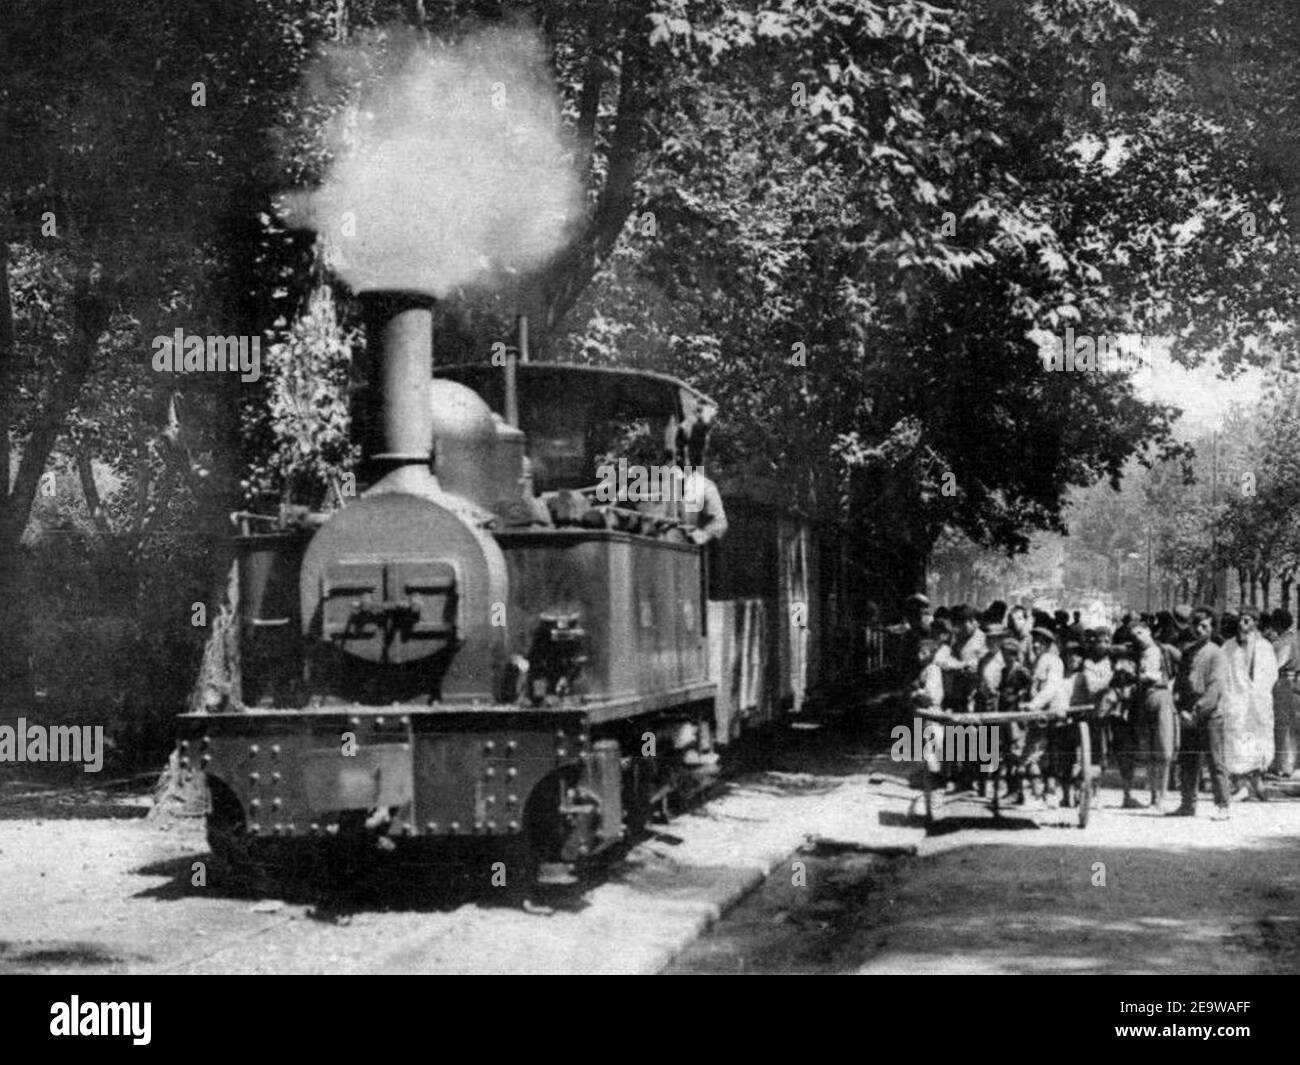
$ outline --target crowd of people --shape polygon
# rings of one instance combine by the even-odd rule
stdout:
[[[1077,801],[1074,732],[1079,715],[1087,718],[1096,737],[1093,759],[1119,767],[1125,809],[1145,807],[1168,816],[1195,816],[1205,769],[1217,819],[1228,819],[1233,800],[1267,801],[1266,779],[1297,777],[1295,723],[1300,649],[1293,617],[1284,608],[1264,613],[1252,605],[1218,615],[1208,608],[1183,606],[1153,614],[1126,613],[1116,627],[1084,627],[1079,612],[1049,614],[997,601],[981,612],[967,605],[934,609],[923,594],[908,599],[903,641],[911,707],[953,712],[1027,711],[1042,716],[1000,723],[1005,772],[1001,784],[983,779],[972,765],[943,765],[949,791],[1004,786],[1009,802],[1067,806]],[[1136,793],[1138,769],[1145,769],[1146,803]],[[1166,809],[1171,788],[1180,798],[1175,808]]]

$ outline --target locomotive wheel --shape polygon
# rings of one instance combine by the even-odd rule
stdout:
[[[640,836],[655,817],[654,791],[658,772],[658,760],[652,757],[626,758],[624,776],[624,823],[626,839],[630,841]]]
[[[655,759],[653,767],[646,775],[644,789],[644,808],[646,812],[646,822],[667,823],[684,811],[686,804],[683,795],[686,778],[683,768],[673,765],[669,759]]]
[[[308,856],[308,848],[299,841],[264,838],[250,835],[247,831],[243,810],[235,796],[220,782],[212,781],[210,785],[212,807],[207,819],[207,842],[221,869],[221,878],[238,891],[265,893],[276,890],[282,882],[310,871],[303,865]]]
[[[222,822],[210,822],[207,831],[208,844],[221,869],[221,879],[239,891],[263,894],[275,889],[280,881],[293,871],[295,865],[280,841],[259,839],[248,834],[242,823],[235,825]]]
[[[564,854],[567,827],[560,809],[565,791],[577,783],[570,769],[550,775],[535,788],[526,805],[522,832],[508,840],[506,855],[510,899],[531,912],[546,912],[548,901],[554,901],[568,888],[581,883],[582,860],[567,860]]]
[[[526,908],[537,903],[540,889],[538,878],[541,862],[537,849],[527,832],[506,841],[501,857],[506,866],[506,894],[512,903]]]
[[[707,786],[701,786],[697,776],[688,767],[674,766],[670,770],[668,779],[655,794],[655,804],[660,820],[666,823],[683,814],[691,808],[698,796],[707,790]]]
[[[1079,766],[1079,777],[1076,783],[1076,790],[1078,798],[1078,827],[1082,829],[1087,827],[1093,797],[1090,731],[1087,721],[1080,720],[1078,726],[1078,737],[1075,756]]]

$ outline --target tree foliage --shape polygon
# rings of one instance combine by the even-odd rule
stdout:
[[[141,558],[201,570],[241,493],[316,504],[352,459],[346,439],[347,365],[356,327],[353,307],[322,273],[312,242],[273,223],[277,195],[320,178],[322,130],[347,95],[307,84],[322,46],[398,22],[434,37],[458,36],[487,21],[528,19],[545,37],[588,206],[559,255],[505,290],[460,292],[441,309],[437,347],[441,361],[486,358],[521,310],[530,314],[536,356],[649,367],[679,373],[723,402],[715,455],[734,483],[849,529],[861,572],[916,586],[924,560],[947,530],[981,546],[1024,551],[1035,532],[1064,530],[1079,492],[1107,493],[1147,461],[1148,523],[1168,570],[1202,574],[1219,556],[1256,571],[1293,572],[1286,427],[1257,445],[1260,494],[1248,504],[1179,494],[1186,463],[1203,486],[1205,454],[1182,454],[1170,431],[1174,412],[1141,399],[1124,374],[1045,372],[1039,346],[1044,335],[1172,335],[1175,358],[1192,364],[1214,349],[1234,364],[1290,359],[1296,318],[1295,55],[1300,9],[1283,0],[1234,7],[1211,0],[956,0],[940,5],[912,0],[234,0],[199,5],[95,0],[5,0],[0,5],[0,474],[0,602],[29,559],[19,549],[47,470],[81,486],[86,517],[78,532],[117,556],[142,588]],[[150,365],[150,339],[180,326],[187,332],[260,336],[267,346],[264,379],[159,376]],[[1101,502],[1076,528],[1100,555],[1143,551],[1131,532],[1104,534]],[[1208,562],[1198,539],[1208,526],[1218,531]],[[0,618],[0,632],[22,633],[23,620]]]

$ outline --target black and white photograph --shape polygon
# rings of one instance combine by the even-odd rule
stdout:
[[[1246,1039],[1265,1030],[1258,994],[1234,977],[1300,973],[1300,11],[1286,0],[0,0],[0,973],[49,992],[27,1026],[55,1043],[147,1045],[203,994],[160,978],[262,976],[258,999],[322,976],[874,975],[932,1024],[940,997],[988,994],[934,976],[1089,976],[1079,1043]]]

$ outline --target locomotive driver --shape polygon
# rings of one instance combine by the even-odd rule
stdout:
[[[715,483],[706,475],[704,466],[708,435],[712,418],[712,409],[704,405],[694,419],[683,424],[676,433],[676,459],[679,464],[685,459],[682,488],[684,523],[689,538],[696,544],[704,544],[721,538],[727,532],[728,524],[720,494]]]

